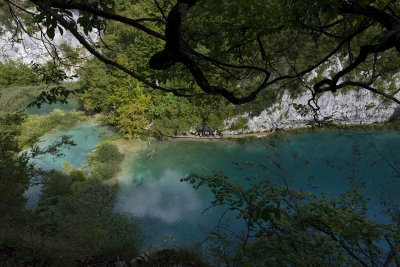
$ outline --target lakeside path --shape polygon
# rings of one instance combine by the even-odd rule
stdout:
[[[206,139],[210,140],[219,139],[236,138],[242,138],[249,137],[253,136],[257,138],[265,137],[270,135],[274,132],[258,132],[260,133],[236,134],[227,134],[222,136],[217,136],[213,137],[213,136],[206,137],[202,137],[194,135],[182,136],[183,135],[175,136],[168,136],[168,138],[175,139],[192,139],[201,140]]]

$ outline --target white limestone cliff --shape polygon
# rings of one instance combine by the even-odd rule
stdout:
[[[394,102],[385,100],[369,91],[363,90],[358,91],[340,92],[335,94],[328,92],[322,95],[318,99],[318,104],[320,107],[321,118],[326,117],[338,124],[354,125],[369,124],[386,121],[400,108],[400,106]],[[281,100],[265,110],[258,116],[252,117],[247,114],[242,115],[248,118],[248,129],[236,131],[229,130],[230,126],[237,118],[226,121],[226,127],[225,134],[233,134],[255,132],[271,131],[277,129],[289,129],[305,127],[309,126],[309,122],[313,119],[313,114],[310,110],[307,114],[302,114],[301,110],[295,106],[309,109],[307,102],[311,98],[311,94],[305,93],[299,97],[292,99],[286,91],[282,96]]]

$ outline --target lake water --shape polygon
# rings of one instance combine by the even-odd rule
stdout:
[[[55,157],[51,155],[45,155],[35,159],[36,167],[46,170],[56,169],[61,170],[63,169],[63,162],[68,161],[73,167],[78,168],[82,167],[87,161],[89,153],[95,150],[96,145],[106,136],[113,132],[108,127],[102,126],[97,122],[90,120],[81,123],[67,130],[57,130],[43,136],[38,144],[42,148],[46,147],[59,140],[60,140],[62,135],[66,135],[70,136],[76,145],[69,148],[67,147],[61,147],[61,151],[64,155],[60,157]],[[38,200],[40,192],[40,186],[35,185],[30,187],[26,194],[29,198],[28,205],[34,205]]]
[[[50,104],[44,103],[42,103],[40,108],[37,108],[37,106],[33,106],[29,108],[26,109],[28,115],[46,115],[50,113],[55,109],[59,109],[65,111],[69,111],[73,110],[80,111],[84,111],[83,104],[77,99],[72,99],[67,101],[69,102],[64,104],[59,102]]]
[[[145,245],[158,244],[166,236],[172,237],[177,245],[187,245],[202,241],[205,237],[203,233],[215,227],[225,208],[215,208],[202,212],[209,206],[212,195],[206,188],[196,192],[189,184],[179,182],[180,178],[185,177],[191,172],[208,175],[214,171],[223,170],[226,175],[234,180],[245,183],[245,177],[263,174],[262,170],[245,168],[241,171],[233,162],[242,163],[247,161],[267,164],[267,156],[272,155],[272,149],[268,146],[268,142],[260,140],[250,144],[242,144],[224,141],[180,141],[152,142],[146,152],[138,153],[127,162],[121,177],[121,192],[116,206],[118,210],[132,213],[138,217],[145,234]],[[312,191],[316,193],[326,192],[337,195],[353,187],[362,191],[365,196],[371,198],[369,215],[382,222],[387,222],[388,218],[380,214],[379,198],[383,196],[399,200],[398,190],[400,183],[395,170],[388,164],[394,164],[400,148],[400,136],[398,132],[359,131],[345,132],[341,134],[337,131],[329,131],[291,135],[282,141],[276,142],[282,164],[286,170],[292,187]],[[242,229],[241,222],[228,215],[223,218],[229,220],[230,228],[237,232]],[[297,153],[297,164],[293,160],[293,153]],[[314,177],[310,182],[310,176]],[[380,154],[384,155],[385,159]]]
[[[248,144],[242,144],[225,141],[198,141],[178,140],[164,142],[153,141],[144,149],[127,154],[120,177],[120,190],[115,208],[119,211],[132,213],[136,216],[144,231],[144,247],[152,245],[164,244],[166,239],[177,245],[190,245],[204,240],[206,232],[215,227],[224,210],[220,208],[213,208],[203,212],[210,204],[213,195],[206,188],[196,191],[188,184],[179,181],[191,172],[208,175],[215,171],[221,170],[232,179],[243,182],[245,177],[264,174],[260,169],[239,169],[233,162],[241,163],[246,162],[263,163],[267,164],[267,157],[273,153],[266,140],[261,140]],[[354,131],[348,132],[329,131],[293,135],[276,142],[282,164],[287,171],[291,186],[299,189],[310,190],[316,193],[325,192],[340,194],[353,187],[361,190],[365,196],[369,197],[370,216],[382,222],[387,222],[388,218],[380,214],[379,197],[383,196],[399,201],[398,189],[400,184],[397,172],[396,160],[400,149],[400,136],[399,132],[371,131]],[[39,164],[46,169],[53,168],[61,169],[63,160],[67,160],[77,168],[86,163],[88,154],[109,130],[92,122],[85,122],[65,132],[57,132],[47,135],[43,144],[50,143],[62,134],[69,134],[78,145],[64,152],[66,156],[55,160],[48,158]],[[228,220],[231,228],[238,232],[243,228],[239,220],[232,220],[232,216],[226,216],[223,221]],[[297,164],[293,162],[293,153],[297,153]]]

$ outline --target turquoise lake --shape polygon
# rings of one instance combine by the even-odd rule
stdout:
[[[180,178],[185,177],[191,172],[206,175],[221,169],[231,179],[244,183],[246,177],[263,174],[263,170],[243,168],[241,171],[233,162],[242,163],[247,161],[255,163],[265,163],[268,167],[267,156],[272,154],[268,142],[260,140],[250,144],[243,144],[221,141],[181,141],[153,142],[147,152],[138,155],[126,166],[121,178],[121,192],[116,206],[117,210],[133,213],[137,216],[144,230],[146,245],[157,244],[164,235],[174,239],[177,244],[191,244],[202,241],[205,237],[203,233],[214,228],[225,209],[215,208],[202,212],[209,206],[212,195],[206,188],[196,192],[189,184],[179,182]],[[400,135],[396,132],[357,131],[342,133],[332,131],[292,135],[281,141],[277,141],[280,158],[292,187],[317,193],[326,192],[337,195],[353,188],[361,190],[365,196],[370,198],[369,205],[369,215],[382,222],[387,222],[388,218],[381,215],[379,199],[381,196],[399,201],[398,189],[400,184],[399,178],[395,170],[387,164],[394,161],[400,148]],[[239,232],[242,228],[241,223],[228,215],[223,218],[228,221],[229,228]],[[297,152],[297,163],[294,163],[293,156]],[[358,147],[360,154],[356,154]],[[310,164],[303,164],[306,160]],[[354,174],[355,178],[348,178]],[[379,153],[385,156],[384,160]],[[310,182],[310,176],[314,177]]]
[[[267,141],[261,140],[246,144],[224,141],[200,141],[175,140],[171,141],[151,141],[145,149],[127,154],[120,177],[120,190],[115,207],[117,211],[133,213],[144,230],[144,247],[165,243],[161,240],[167,238],[177,245],[191,245],[204,240],[206,232],[215,227],[224,210],[223,208],[213,208],[203,212],[210,204],[212,195],[206,187],[196,192],[189,184],[180,182],[180,179],[192,172],[206,175],[221,170],[233,180],[244,182],[246,177],[264,174],[260,169],[239,169],[233,162],[241,163],[248,162],[268,164],[267,157],[272,153]],[[400,133],[393,131],[328,131],[292,135],[276,142],[282,164],[287,171],[291,186],[298,189],[309,190],[316,193],[327,192],[333,194],[340,194],[351,188],[357,188],[369,199],[369,216],[381,222],[386,222],[390,219],[380,213],[380,198],[392,199],[399,204],[400,198],[398,192],[400,181],[397,170],[398,152],[400,148]],[[63,134],[71,135],[78,146],[64,151],[65,157],[52,161],[44,162],[42,166],[60,169],[63,161],[67,160],[77,168],[86,163],[88,153],[93,150],[102,137],[111,131],[92,123],[85,123],[63,132],[56,132],[46,137],[46,143]],[[242,227],[241,222],[229,215],[223,218],[234,231],[240,231]],[[297,164],[293,160],[293,153],[297,153]]]
[[[56,169],[61,170],[64,168],[62,166],[64,161],[68,161],[73,167],[78,168],[82,167],[87,161],[89,153],[93,151],[98,143],[106,136],[113,132],[108,127],[102,126],[98,123],[93,121],[86,121],[88,122],[83,122],[67,130],[58,130],[45,135],[40,139],[39,146],[43,148],[48,146],[60,139],[62,135],[66,135],[70,136],[76,145],[69,148],[63,146],[61,149],[63,156],[55,158],[54,156],[49,155],[45,155],[35,160],[36,167],[46,170]],[[29,190],[25,193],[29,198],[28,204],[32,204],[37,203],[40,192],[40,186],[31,186]]]

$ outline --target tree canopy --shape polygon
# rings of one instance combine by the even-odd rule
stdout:
[[[231,103],[240,104],[254,100],[260,92],[285,87],[306,89],[313,92],[309,104],[318,111],[317,95],[328,90],[333,92],[346,87],[363,88],[400,103],[397,98],[400,42],[400,1],[376,0],[349,1],[339,0],[309,1],[305,0],[286,1],[266,0],[227,1],[183,0],[126,1],[122,0],[88,1],[33,0],[29,1],[6,0],[0,9],[11,14],[8,23],[19,30],[32,35],[33,29],[39,30],[50,44],[57,30],[62,34],[66,31],[73,35],[85,49],[100,60],[128,74],[149,87],[184,96],[191,96],[200,94],[221,95]],[[126,51],[134,55],[141,52],[141,61],[127,64],[109,54],[106,42],[101,43],[111,21],[129,26],[135,34],[141,35],[147,41],[131,43]],[[90,34],[98,33],[98,42],[91,41]],[[128,9],[128,4],[135,7]]]
[[[60,35],[72,35],[95,59],[86,60],[84,68],[79,71],[80,83],[85,91],[82,98],[87,111],[105,111],[109,123],[115,124],[128,138],[146,137],[149,127],[158,136],[184,133],[200,125],[218,130],[227,118],[242,112],[241,107],[226,108],[228,103],[238,104],[251,103],[255,110],[263,109],[279,89],[288,89],[294,92],[310,91],[309,105],[318,112],[318,94],[349,88],[365,89],[398,103],[400,58],[400,3],[395,0],[235,0],[20,0],[4,0],[0,6],[0,34],[7,30],[17,42],[26,35],[43,42],[53,60],[41,69],[37,64],[30,68],[7,62],[0,64],[0,84],[7,86],[43,82],[52,86],[50,91],[42,93],[36,103],[65,101],[69,93],[60,83],[68,76],[57,69],[58,64],[74,64],[79,61],[76,51],[66,48],[61,51],[55,44]],[[276,265],[292,264],[313,265],[322,264],[387,266],[399,262],[399,223],[381,224],[367,217],[366,201],[358,192],[351,190],[340,196],[320,195],[290,189],[286,183],[283,168],[276,159],[268,159],[279,171],[279,182],[269,175],[260,179],[253,179],[249,188],[233,182],[222,173],[206,176],[192,174],[182,180],[198,188],[206,184],[215,196],[213,205],[226,207],[244,221],[247,228],[240,242],[232,243],[227,234],[221,231],[211,232],[217,242],[213,253],[227,265],[269,264]],[[101,143],[89,159],[90,172],[72,169],[67,163],[65,172],[37,170],[29,159],[46,153],[57,154],[59,145],[72,144],[67,137],[44,150],[34,146],[30,155],[23,151],[24,139],[21,135],[21,123],[26,119],[23,114],[0,115],[0,171],[5,178],[0,181],[0,221],[6,226],[0,233],[3,237],[10,232],[22,233],[14,236],[24,244],[28,232],[31,236],[30,250],[34,258],[55,260],[57,250],[71,252],[71,259],[94,255],[114,255],[123,252],[128,257],[134,256],[141,233],[131,215],[116,213],[112,207],[119,187],[113,179],[119,171],[123,156],[113,144]],[[42,176],[43,187],[38,209],[27,210],[25,193],[31,180],[38,175]],[[241,116],[231,124],[231,131],[247,128],[248,118]],[[31,128],[43,124],[52,125],[46,121],[28,121]],[[390,214],[394,222],[399,222],[399,209]],[[48,118],[58,121],[62,115],[56,112]],[[248,163],[249,167],[270,170],[264,166]],[[50,256],[35,256],[40,251],[49,251]],[[34,133],[28,141],[38,141]],[[99,66],[99,60],[108,66]],[[39,238],[33,238],[35,232]]]

